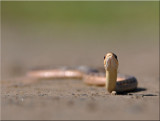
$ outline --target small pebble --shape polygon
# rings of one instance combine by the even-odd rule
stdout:
[[[111,94],[112,95],[117,95],[116,91],[112,91]]]

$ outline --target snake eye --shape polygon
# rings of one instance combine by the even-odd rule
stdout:
[[[104,60],[105,58],[107,56],[104,56]]]
[[[116,59],[118,60],[117,55],[113,54]]]

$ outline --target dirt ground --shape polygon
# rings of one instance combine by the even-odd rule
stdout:
[[[121,57],[121,72],[134,75],[138,80],[138,89],[132,92],[129,92],[125,94],[116,95],[114,96],[107,93],[105,87],[89,86],[85,84],[80,80],[66,79],[68,80],[42,80],[35,83],[23,83],[24,78],[19,81],[14,79],[10,80],[2,80],[1,84],[1,112],[2,120],[7,120],[12,119],[16,120],[20,119],[30,120],[28,119],[45,120],[57,119],[66,120],[76,119],[82,120],[86,119],[95,120],[101,120],[99,119],[108,120],[155,120],[159,120],[159,78],[157,65],[158,61],[158,52],[155,48],[154,50],[137,54],[127,55],[129,56],[128,60],[133,65],[126,67],[124,65],[126,64],[122,58],[126,56],[125,55]],[[139,68],[136,70],[134,66],[137,62],[134,61],[139,60],[137,65],[139,65],[145,68]],[[143,59],[148,58],[148,62],[140,61],[141,55],[143,55]],[[138,57],[131,60],[131,56]],[[152,59],[151,56],[155,57],[154,58],[154,64]],[[126,68],[122,68],[123,66]],[[26,79],[26,81],[30,81]]]
[[[118,95],[114,96],[107,93],[105,88],[101,87],[89,86],[84,84],[79,80],[43,80],[37,83],[24,85],[23,83],[8,82],[2,83],[2,114],[2,118],[7,120],[12,119],[28,119],[26,120],[33,119],[41,119],[45,120],[50,119],[81,119],[92,119],[90,120],[99,119],[118,119],[116,120],[123,119],[143,119],[148,120],[159,119],[159,89],[153,85],[158,85],[158,81],[153,79],[151,83],[149,80],[142,80],[139,82],[138,89],[134,92],[130,92],[126,94]]]
[[[125,36],[121,36],[121,34],[114,34],[121,32],[121,26],[117,32],[110,31],[108,32],[112,33],[101,37],[101,31],[97,34],[98,30],[94,32],[86,31],[81,31],[82,36],[87,32],[87,38],[80,38],[75,35],[72,39],[74,41],[69,41],[69,36],[67,42],[66,37],[62,35],[60,39],[56,39],[39,36],[41,34],[26,34],[25,31],[14,31],[17,26],[9,27],[4,26],[2,40],[2,70],[1,91],[1,116],[2,120],[19,120],[17,119],[26,120],[32,119],[39,120],[64,119],[84,120],[82,119],[98,120],[102,119],[107,120],[148,120],[159,120],[159,45],[158,36],[154,37],[155,32],[149,29],[148,34],[141,31],[131,31],[129,35],[125,32],[122,32]],[[135,76],[138,81],[138,88],[136,91],[114,96],[107,93],[105,87],[88,86],[80,80],[43,80],[33,83],[24,84],[23,81],[30,82],[28,79],[16,79],[20,77],[23,77],[29,68],[33,68],[46,66],[56,66],[54,65],[63,66],[72,66],[86,65],[95,68],[103,67],[103,58],[105,53],[111,51],[118,55],[119,65],[119,72],[126,74]],[[118,40],[114,42],[107,40]],[[88,34],[92,35],[96,36],[88,36]],[[59,41],[61,40],[66,40],[66,41]]]

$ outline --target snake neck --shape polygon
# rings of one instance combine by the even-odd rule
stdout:
[[[114,92],[116,88],[117,74],[117,69],[113,69],[115,70],[106,71],[106,87],[109,93],[110,91],[110,94],[113,90]]]

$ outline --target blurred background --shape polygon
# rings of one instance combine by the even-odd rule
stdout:
[[[120,65],[119,66],[119,71],[127,74],[134,75],[139,78],[149,76],[158,80],[159,72],[159,9],[158,2],[112,2],[108,1],[98,2],[76,2],[72,1],[68,2],[47,1],[35,2],[19,1],[15,2],[7,1],[9,2],[2,1],[1,4],[1,39],[2,37],[1,46],[2,81],[3,80],[24,75],[28,69],[37,67],[54,66],[74,66],[85,65],[93,67],[103,67],[103,57],[108,52],[114,52],[118,57]]]

